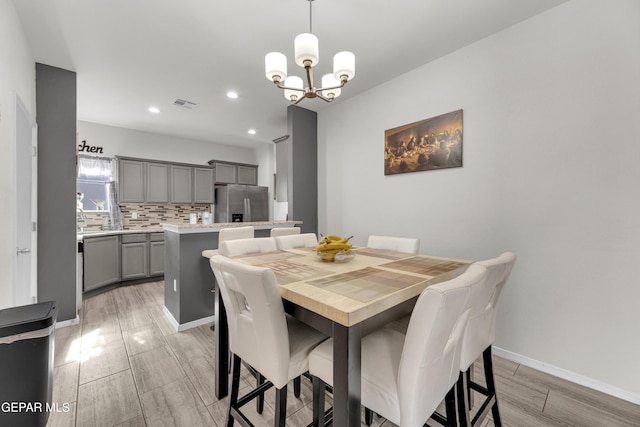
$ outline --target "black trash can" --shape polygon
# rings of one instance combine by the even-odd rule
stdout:
[[[56,301],[45,302],[0,310],[0,426],[45,426],[52,408],[54,341],[54,335],[57,313]]]

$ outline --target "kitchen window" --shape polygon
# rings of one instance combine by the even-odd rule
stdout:
[[[77,180],[77,207],[83,211],[109,211],[110,207],[110,192],[114,184],[113,169],[114,159],[106,157],[99,157],[82,155],[78,155]]]

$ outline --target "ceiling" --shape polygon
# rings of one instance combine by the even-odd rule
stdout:
[[[288,56],[289,75],[304,76],[293,60],[293,39],[297,34],[309,31],[309,3],[304,0],[238,0],[232,1],[184,0],[13,0],[36,62],[77,72],[78,119],[86,121],[204,141],[249,147],[268,142],[287,133],[286,108],[289,104],[282,94],[264,75],[264,54],[278,50]],[[350,0],[315,0],[313,4],[313,32],[319,37],[320,61],[316,71],[316,80],[331,71],[333,54],[349,49],[356,55],[356,75],[333,103],[339,103],[408,71],[562,3],[567,0],[404,0],[400,1]],[[302,100],[299,106],[316,111],[332,106],[318,99]],[[195,102],[197,107],[189,109],[172,105],[177,98]],[[228,90],[235,90],[240,96],[233,101],[225,96]],[[151,105],[160,108],[159,115],[148,112]],[[255,136],[247,133],[249,128],[257,130]]]

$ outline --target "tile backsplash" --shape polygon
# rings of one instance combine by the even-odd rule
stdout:
[[[158,228],[162,222],[185,223],[189,223],[189,213],[196,213],[211,212],[211,204],[145,204],[123,203],[120,207],[122,218],[123,229],[133,229]],[[83,227],[84,230],[102,230],[105,224],[105,219],[109,218],[108,212],[93,212],[84,212],[85,219],[78,219],[78,227]],[[137,212],[137,219],[132,219],[132,212]]]

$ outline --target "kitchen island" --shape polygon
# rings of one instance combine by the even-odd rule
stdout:
[[[202,257],[202,250],[217,249],[219,231],[224,228],[246,226],[253,226],[255,230],[255,237],[269,237],[271,228],[292,227],[303,223],[299,221],[262,221],[260,222],[242,222],[203,224],[163,223],[165,246],[165,262],[164,266],[165,296],[164,312],[178,332],[204,324],[212,322],[214,314],[214,297],[212,291],[214,284],[214,277],[209,264],[209,260]]]

